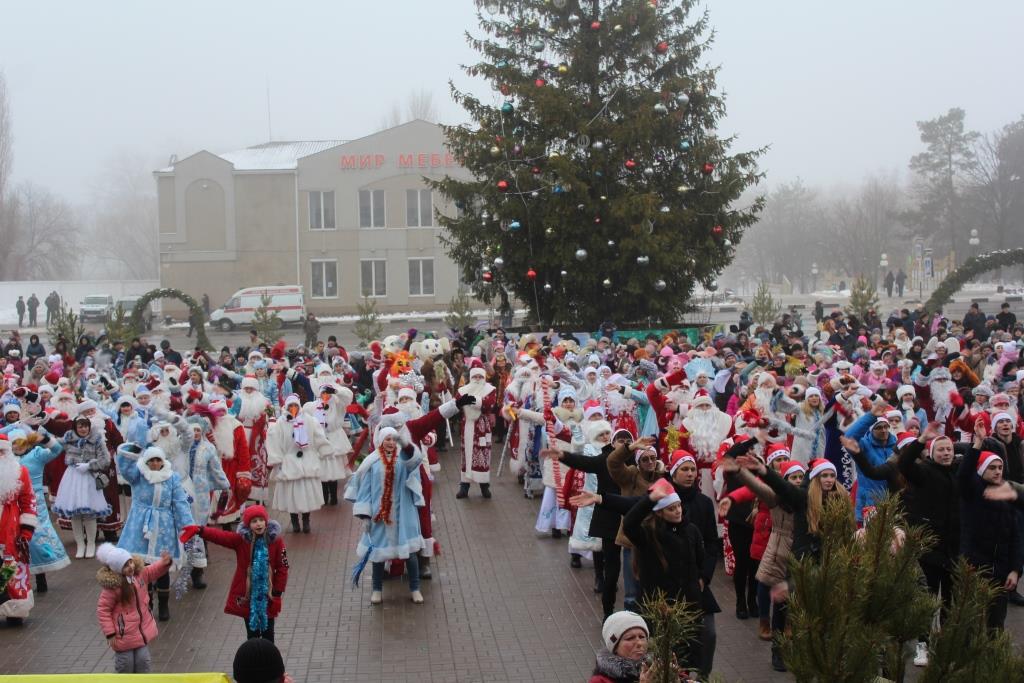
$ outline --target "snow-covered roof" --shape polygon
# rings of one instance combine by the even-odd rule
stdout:
[[[272,141],[238,150],[222,153],[215,155],[233,164],[236,171],[285,170],[295,170],[298,159],[344,144],[346,140],[310,140],[308,141]],[[173,165],[159,170],[162,173],[169,173],[174,171]]]

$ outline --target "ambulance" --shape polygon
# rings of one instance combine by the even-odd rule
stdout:
[[[257,308],[261,306],[263,296],[269,297],[268,312],[276,312],[283,324],[302,322],[306,315],[302,286],[279,285],[251,287],[239,290],[222,306],[211,313],[210,324],[225,332],[232,331],[235,327],[250,325]]]

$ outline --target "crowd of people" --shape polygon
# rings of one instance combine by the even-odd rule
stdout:
[[[97,618],[121,672],[147,672],[158,621],[169,620],[171,587],[205,589],[210,544],[234,550],[236,567],[223,611],[242,620],[248,638],[273,642],[289,579],[285,534],[313,534],[311,512],[345,502],[362,526],[351,583],[371,567],[370,605],[383,603],[385,577],[407,576],[409,601],[424,603],[420,588],[444,539],[431,514],[439,452],[452,449],[461,480],[453,497],[492,499],[491,479],[507,469],[518,478],[523,496],[537,501],[535,533],[564,542],[569,570],[590,569],[606,620],[594,680],[642,680],[649,629],[638,613],[655,593],[692,604],[700,611],[698,634],[677,651],[679,667],[699,678],[711,674],[716,647],[714,576],[721,566],[734,583],[736,619],[757,618],[775,670],[786,670],[777,645],[793,590],[788,560],[818,553],[821,510],[829,499],[842,500],[859,524],[888,491],[903,495],[909,521],[926,526],[938,542],[920,561],[929,589],[948,601],[951,566],[961,555],[1005,589],[990,610],[989,626],[1001,629],[1009,602],[1024,602],[1015,589],[1024,563],[1024,529],[1013,483],[1024,484],[1020,384],[1023,374],[1021,327],[1006,308],[1000,316],[976,321],[973,311],[961,322],[919,312],[868,322],[837,312],[806,326],[789,313],[765,329],[744,320],[730,332],[633,337],[606,324],[594,338],[553,331],[508,337],[503,330],[464,330],[450,338],[409,332],[383,338],[358,355],[308,329],[305,345],[264,344],[253,333],[248,347],[182,354],[167,343],[80,340],[25,359],[5,348],[0,463],[0,538],[7,575],[0,615],[17,625],[30,615],[35,593],[47,591],[46,575],[72,562],[55,529],[72,531],[75,558],[100,561]],[[927,662],[927,637],[921,638],[914,663]],[[271,512],[289,516],[286,529]]]

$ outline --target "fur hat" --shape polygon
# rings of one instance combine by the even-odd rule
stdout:
[[[96,550],[95,557],[112,571],[120,575],[125,565],[132,557],[130,552],[108,542],[103,544]]]

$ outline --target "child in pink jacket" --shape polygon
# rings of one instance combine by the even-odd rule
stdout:
[[[164,550],[159,561],[146,567],[141,558],[132,556],[128,551],[105,542],[96,552],[96,557],[105,565],[97,571],[97,580],[102,588],[97,607],[97,618],[102,631],[108,643],[115,653],[115,672],[120,673],[149,673],[151,669],[151,658],[148,645],[158,634],[157,626],[149,606],[148,585],[167,573],[172,561],[170,554]]]

